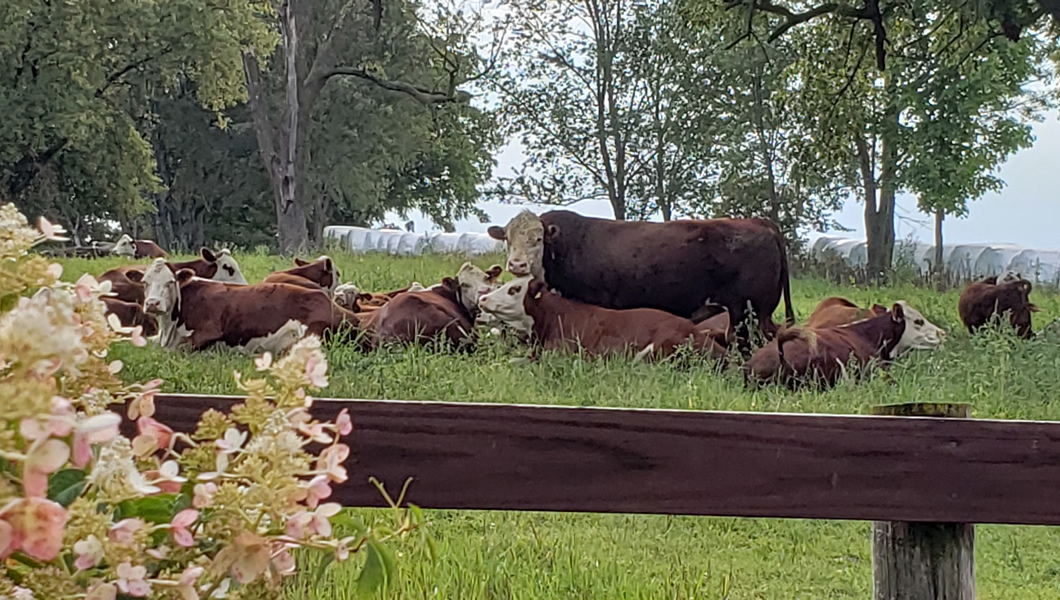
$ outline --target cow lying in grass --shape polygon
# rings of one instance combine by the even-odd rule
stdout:
[[[281,353],[297,340],[301,333],[323,335],[341,331],[356,331],[359,321],[355,314],[335,304],[325,292],[284,284],[237,285],[200,279],[188,268],[174,273],[162,259],[155,259],[143,277],[145,291],[144,312],[154,316],[158,324],[160,345],[169,348],[187,347],[192,350],[202,350],[216,344]]]
[[[455,278],[446,277],[440,283],[421,291],[404,291],[397,293],[384,305],[372,311],[357,313],[370,348],[386,343],[423,343],[430,340],[443,339],[453,348],[471,349],[475,343],[474,326],[478,310],[478,299],[497,287],[497,279],[502,272],[499,266],[493,267],[487,272],[469,263],[464,263]]]
[[[838,297],[831,297],[820,302],[808,319],[805,325],[806,328],[821,328],[836,327],[884,314],[889,310],[880,304],[873,304],[871,308],[864,309],[844,298]]]
[[[168,255],[158,244],[150,240],[134,240],[127,234],[123,234],[112,247],[111,252],[117,255],[135,259],[146,258],[166,258]]]
[[[992,277],[971,284],[962,292],[958,304],[960,318],[970,333],[974,334],[995,318],[1002,318],[1006,315],[1009,323],[1016,331],[1018,336],[1025,339],[1032,337],[1032,313],[1039,311],[1038,307],[1030,302],[1029,295],[1032,289],[1032,284],[1013,272],[1008,272],[1000,278]]]
[[[517,331],[530,335],[530,342],[547,350],[577,351],[580,347],[587,355],[596,356],[632,351],[639,357],[661,358],[670,355],[679,347],[689,342],[698,351],[712,357],[722,357],[725,351],[706,334],[697,330],[693,321],[660,310],[643,308],[619,310],[605,308],[565,298],[546,289],[545,282],[527,275],[510,281],[479,299],[481,309]]]
[[[874,360],[886,364],[909,350],[937,348],[944,338],[945,332],[925,319],[921,314],[903,301],[899,301],[888,311],[881,315],[837,327],[811,328],[793,328],[780,332],[776,339],[757,351],[743,367],[746,381],[757,383],[779,381],[793,389],[812,380],[826,386],[833,386],[846,372],[846,366],[851,361],[862,368]]]
[[[264,278],[263,283],[283,283],[305,287],[309,289],[324,290],[333,296],[336,288],[340,285],[340,274],[338,268],[328,256],[321,256],[314,261],[309,262],[296,258],[294,260],[296,266],[286,270],[274,272]]]
[[[241,284],[247,283],[236,261],[227,249],[215,252],[203,247],[200,251],[200,257],[189,261],[166,263],[174,273],[182,269],[191,269],[197,277],[216,281]],[[144,301],[143,275],[149,266],[137,264],[120,267],[106,271],[97,279],[101,282],[111,281],[111,291],[116,299],[141,305]],[[126,326],[132,325],[122,322]]]

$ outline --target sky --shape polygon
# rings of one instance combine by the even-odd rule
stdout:
[[[1060,249],[1060,114],[1054,111],[1046,114],[1043,122],[1034,124],[1035,145],[1011,156],[997,173],[1006,184],[1000,193],[990,193],[971,203],[968,216],[961,219],[950,217],[944,223],[944,244],[967,243],[1013,244],[1036,249]],[[917,212],[915,197],[902,195],[898,198],[896,234],[900,240],[910,236],[931,244],[934,236],[933,217]],[[457,232],[485,232],[490,224],[504,224],[521,209],[528,208],[539,213],[556,207],[500,204],[494,200],[477,204],[490,216],[490,223],[480,223],[475,219],[456,222]],[[837,221],[852,232],[827,232],[845,237],[864,238],[863,205],[852,197],[835,217]],[[510,176],[525,157],[517,142],[510,142],[498,152],[494,177]],[[582,202],[566,207],[587,216],[611,218],[612,214],[609,204],[603,200]],[[438,232],[438,228],[420,213],[413,213],[408,217],[415,222],[417,232]],[[395,215],[390,221],[401,222]]]

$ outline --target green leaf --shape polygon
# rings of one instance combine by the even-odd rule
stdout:
[[[118,513],[120,519],[139,517],[150,523],[159,524],[170,523],[175,513],[174,509],[176,497],[174,494],[162,494],[134,500],[127,500],[118,505]]]
[[[389,547],[374,539],[368,539],[368,546],[375,549],[382,561],[385,574],[385,584],[393,580],[396,574],[397,568],[396,559],[393,552]]]
[[[52,500],[64,507],[68,507],[75,499],[81,495],[87,484],[85,472],[79,469],[63,469],[56,472],[50,477],[47,495],[48,499]]]
[[[311,581],[318,585],[322,582],[327,570],[335,560],[335,556],[334,552],[328,551],[324,551],[320,562],[317,566]]]
[[[386,584],[386,576],[384,564],[377,550],[375,545],[370,542],[366,549],[366,558],[365,563],[357,580],[357,590],[358,596],[368,596],[373,595]]]

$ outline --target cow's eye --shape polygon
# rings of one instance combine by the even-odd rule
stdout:
[[[509,289],[509,295],[514,295],[518,293],[521,289],[522,288],[517,286]]]
[[[914,321],[914,324],[918,326],[923,326],[925,322],[924,321],[923,319],[918,319]]]

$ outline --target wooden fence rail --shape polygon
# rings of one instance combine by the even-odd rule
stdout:
[[[424,508],[521,510],[864,520],[882,522],[923,523],[1060,525],[1060,423],[905,416],[846,416],[363,400],[318,400],[312,409],[319,418],[331,418],[346,407],[354,420],[348,483],[336,488],[332,499],[348,506],[382,506],[380,495],[367,479],[375,476],[394,494],[412,477],[406,500]],[[224,410],[236,397],[189,395],[158,396],[156,418],[182,432],[193,429],[201,413],[212,406]],[[877,592],[876,598],[975,598],[973,586],[923,595]],[[915,413],[933,408],[915,405],[897,414]]]

